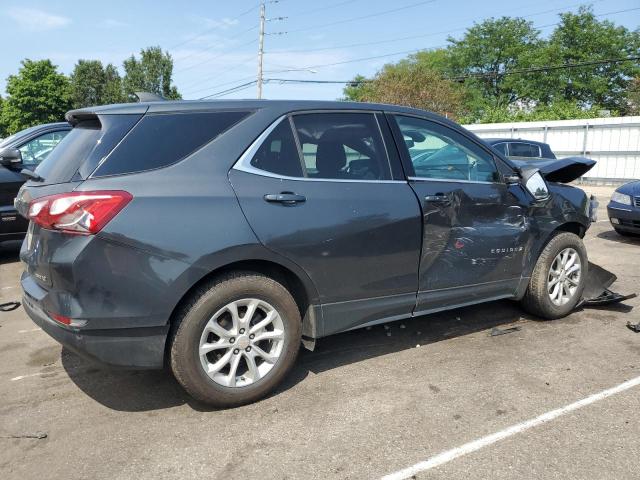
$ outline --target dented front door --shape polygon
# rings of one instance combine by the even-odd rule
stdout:
[[[419,275],[419,287],[417,311],[475,302],[482,299],[507,297],[513,295],[521,276],[529,232],[529,224],[525,215],[525,209],[520,206],[516,197],[510,194],[506,185],[497,183],[458,183],[412,179],[410,184],[422,202],[423,224],[423,246]]]
[[[525,262],[530,229],[526,202],[522,202],[520,186],[509,186],[504,183],[491,151],[461,131],[445,124],[419,117],[395,115],[391,119],[397,144],[401,146],[404,167],[408,174],[409,183],[415,193],[422,208],[423,236],[416,312],[426,311],[487,300],[513,296],[519,284]]]

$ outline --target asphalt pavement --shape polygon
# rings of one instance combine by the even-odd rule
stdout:
[[[640,336],[625,327],[627,321],[640,322],[640,299],[636,298],[610,309],[583,309],[557,321],[542,321],[523,313],[515,302],[501,301],[341,334],[320,340],[314,352],[303,351],[293,374],[275,394],[255,404],[230,410],[213,410],[190,399],[167,371],[109,371],[88,363],[63,349],[30,321],[22,309],[0,314],[0,479],[180,479],[199,478],[322,479],[401,478],[405,468],[437,464],[411,473],[415,478],[480,479],[492,478],[633,479],[640,477],[640,386],[625,387],[605,396],[599,394],[640,377]],[[585,239],[590,260],[618,274],[615,289],[623,293],[640,292],[640,239],[621,238],[610,228],[604,209],[611,187],[590,188],[601,200],[600,221],[593,225]],[[16,247],[0,250],[0,303],[18,299],[21,267]],[[518,331],[491,337],[491,328],[521,327]]]

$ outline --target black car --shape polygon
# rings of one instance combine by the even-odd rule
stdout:
[[[541,142],[529,140],[506,138],[487,138],[483,140],[505,156],[510,158],[531,159],[556,159],[555,155],[548,144]]]
[[[26,219],[20,217],[14,207],[14,199],[25,180],[24,176],[19,173],[23,168],[34,169],[43,161],[71,129],[71,125],[65,122],[35,126],[21,131],[5,139],[0,142],[0,244],[5,241],[22,239],[26,232],[28,223]]]
[[[581,298],[588,272],[587,253],[581,239],[590,225],[590,202],[582,190],[545,179],[537,168],[517,167],[474,135],[443,117],[416,109],[362,103],[248,100],[144,103],[81,109],[66,115],[73,129],[21,190],[15,205],[31,222],[20,256],[26,267],[21,280],[25,310],[40,327],[69,348],[110,365],[160,369],[166,361],[183,387],[197,399],[222,407],[252,402],[273,390],[292,367],[301,343],[313,350],[316,339],[347,330],[498,299],[519,299],[528,311],[548,319],[567,315]],[[546,178],[570,177],[571,164],[546,168]]]
[[[621,235],[640,235],[640,181],[632,181],[617,188],[613,194],[607,208],[609,219],[615,231]]]

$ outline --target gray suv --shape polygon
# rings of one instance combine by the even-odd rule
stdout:
[[[352,329],[503,298],[521,300],[527,310],[548,319],[568,314],[580,299],[587,274],[587,255],[581,239],[590,225],[589,201],[581,190],[546,179],[537,169],[518,168],[468,131],[442,117],[424,111],[387,105],[302,101],[148,102],[69,111],[66,118],[73,128],[20,191],[15,205],[31,222],[22,248],[24,307],[35,323],[68,348],[109,365],[159,369],[166,363],[192,397],[225,408],[255,401],[273,390],[293,366],[301,343],[312,350],[318,338]]]

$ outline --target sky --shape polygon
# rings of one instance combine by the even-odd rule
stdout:
[[[195,99],[211,95],[222,95],[226,98],[256,98],[256,84],[241,86],[255,80],[257,75],[259,9],[257,0],[218,1],[214,0],[113,0],[103,1],[41,0],[0,0],[0,17],[3,27],[2,51],[0,55],[0,94],[4,95],[6,77],[18,71],[21,59],[51,59],[62,72],[69,74],[78,59],[96,59],[117,65],[122,74],[122,60],[146,47],[158,45],[171,54],[174,60],[174,82],[185,99]],[[264,78],[343,81],[350,80],[357,74],[372,75],[386,63],[399,60],[412,51],[443,46],[449,36],[460,38],[467,27],[490,17],[519,16],[531,21],[546,35],[551,32],[560,12],[577,10],[580,4],[592,4],[595,14],[633,30],[640,26],[640,3],[636,0],[593,0],[589,3],[570,0],[427,0],[315,0],[280,0],[266,2]],[[274,79],[264,83],[263,98],[317,99],[330,100],[342,97],[342,84],[283,84]],[[225,95],[225,89],[241,88]]]

